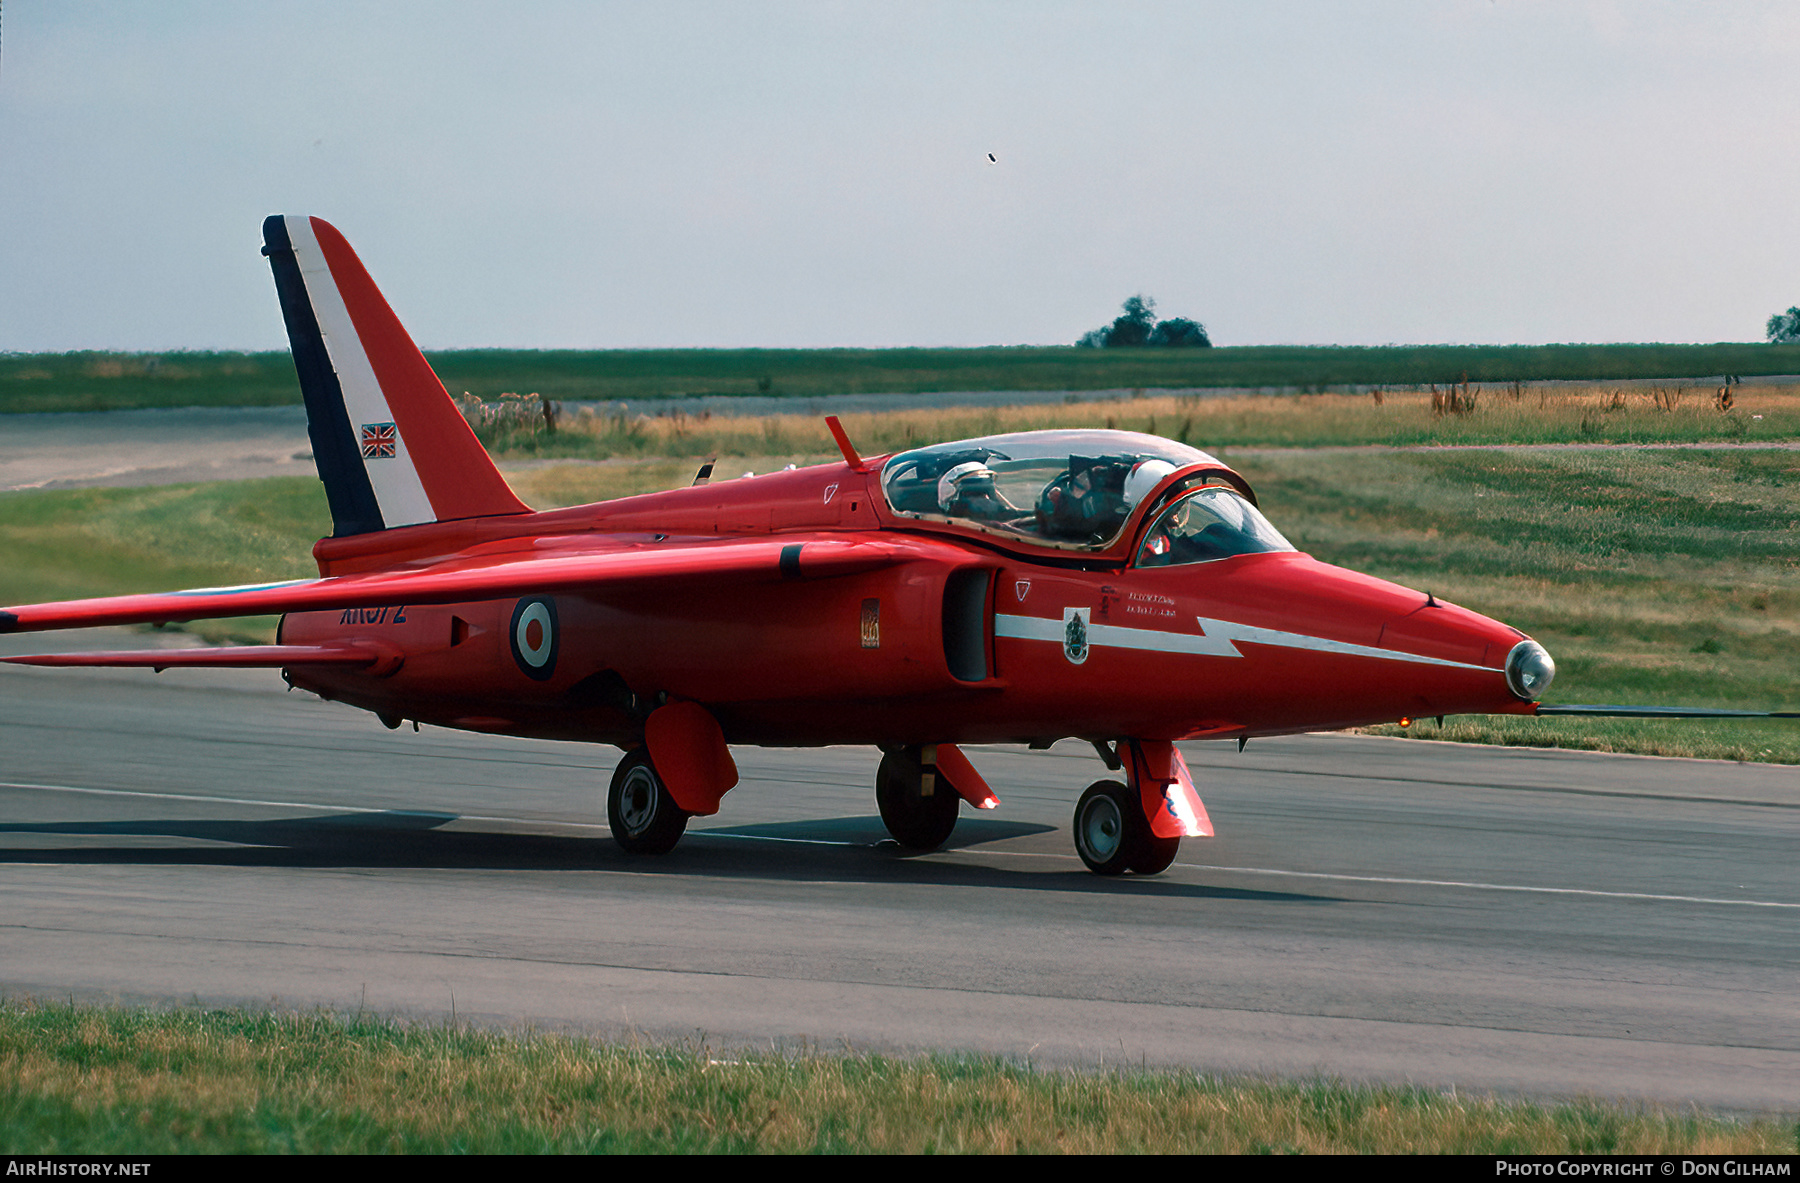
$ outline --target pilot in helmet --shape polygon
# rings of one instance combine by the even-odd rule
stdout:
[[[1126,517],[1128,506],[1123,497],[1123,486],[1133,458],[1116,456],[1088,457],[1071,455],[1069,468],[1046,486],[1039,498],[1037,512],[1040,531],[1048,537],[1098,543],[1115,534]]]
[[[1160,459],[1147,459],[1137,463],[1127,477],[1124,488],[1124,496],[1128,513],[1167,476],[1175,470],[1175,466]],[[1165,519],[1151,535],[1146,538],[1140,553],[1139,564],[1143,566],[1160,565],[1167,562],[1173,544],[1168,532],[1168,523]]]
[[[937,486],[938,507],[945,515],[983,520],[998,520],[1016,515],[1021,511],[1009,504],[996,488],[994,472],[984,464],[973,460],[952,466],[939,479]]]
[[[1152,490],[1167,476],[1176,470],[1176,466],[1164,460],[1151,458],[1143,460],[1134,465],[1123,485],[1123,499],[1127,512],[1136,507],[1139,501]]]

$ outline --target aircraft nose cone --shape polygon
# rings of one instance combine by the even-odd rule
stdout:
[[[1509,654],[1504,668],[1507,685],[1515,695],[1526,701],[1535,701],[1547,691],[1555,676],[1555,663],[1546,650],[1535,641],[1527,639],[1516,644]]]

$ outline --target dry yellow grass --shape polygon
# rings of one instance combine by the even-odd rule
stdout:
[[[1734,385],[1730,411],[1717,410],[1711,389],[1674,385],[1640,388],[1549,384],[1533,387],[1472,389],[1474,410],[1468,414],[1434,413],[1432,391],[1407,390],[1357,396],[1340,394],[1212,397],[1154,395],[1110,401],[990,408],[918,408],[841,415],[850,439],[866,455],[994,433],[1072,427],[1109,427],[1164,435],[1204,449],[1246,447],[1456,444],[1460,443],[1790,441],[1800,438],[1800,389],[1787,386]],[[811,413],[737,417],[666,414],[611,415],[585,410],[565,417],[554,437],[540,430],[485,432],[489,445],[501,455],[603,458],[610,456],[834,456],[837,452],[820,415]]]

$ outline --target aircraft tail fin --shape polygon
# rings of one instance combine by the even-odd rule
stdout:
[[[265,255],[269,258],[306,406],[315,461],[329,500],[337,538],[433,521],[531,512],[514,494],[341,233],[319,218],[274,214],[264,221]]]

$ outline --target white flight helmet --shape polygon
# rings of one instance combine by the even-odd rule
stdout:
[[[1140,462],[1133,467],[1124,484],[1123,499],[1127,509],[1133,507],[1164,478],[1176,470],[1176,466],[1166,461],[1158,459],[1148,459]]]
[[[991,483],[995,474],[982,463],[971,461],[953,466],[940,477],[937,486],[937,499],[940,510],[947,512],[958,497],[962,485],[967,481],[985,478]]]

